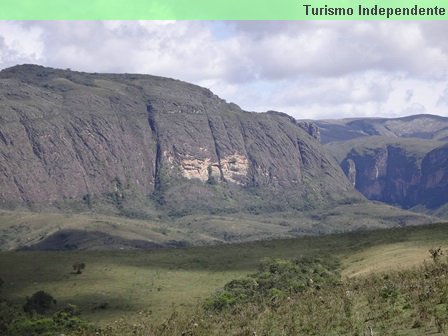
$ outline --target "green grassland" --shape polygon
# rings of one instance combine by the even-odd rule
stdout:
[[[173,246],[209,245],[219,243],[235,243],[280,238],[289,238],[308,235],[343,232],[371,228],[387,228],[408,225],[417,225],[435,222],[437,218],[400,209],[376,202],[360,201],[351,204],[335,204],[330,207],[312,209],[305,211],[264,212],[221,214],[198,214],[179,217],[131,218],[91,212],[81,213],[60,213],[0,210],[0,250],[12,250],[25,248],[49,250],[54,249],[100,250],[105,249],[130,249],[151,244],[168,247]],[[65,231],[66,238],[57,240],[54,236]]]
[[[448,224],[436,224],[426,226],[350,233],[255,242],[240,244],[171,249],[106,251],[62,251],[56,252],[30,251],[0,252],[0,278],[4,279],[3,294],[7,299],[17,304],[23,304],[26,297],[42,289],[54,296],[60,305],[71,303],[80,309],[83,317],[91,321],[104,324],[123,318],[131,321],[144,314],[149,316],[148,321],[159,322],[168,317],[174,311],[189,311],[230,280],[242,278],[255,271],[261,259],[268,257],[292,259],[303,256],[322,256],[331,255],[342,261],[341,271],[344,278],[399,269],[403,269],[418,265],[429,258],[428,249],[435,247],[448,248]],[[85,262],[86,268],[82,274],[73,274],[72,265],[77,262]]]
[[[309,260],[271,260],[261,266],[257,272],[244,279],[226,284],[223,291],[217,293],[196,311],[185,314],[175,314],[163,324],[157,325],[146,324],[145,318],[135,325],[119,322],[109,326],[107,330],[101,330],[100,335],[155,335],[159,336],[182,335],[208,336],[213,335],[326,335],[386,335],[390,336],[427,335],[448,335],[448,258],[440,256],[435,260],[425,263],[421,266],[403,270],[398,269],[391,271],[335,281],[331,271],[331,264],[320,259],[313,262]],[[91,335],[82,330],[78,335]]]

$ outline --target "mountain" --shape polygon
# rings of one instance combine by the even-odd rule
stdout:
[[[422,193],[420,202],[430,208],[435,208],[444,206],[448,201],[448,143],[429,152],[424,158],[422,162],[422,186],[420,189]]]
[[[314,206],[316,202],[357,197],[333,158],[324,151],[317,140],[308,134],[308,127],[281,113],[251,113],[243,111],[236,105],[227,103],[206,89],[175,80],[150,76],[85,74],[33,66],[18,66],[0,72],[1,121],[0,200],[5,205],[27,204],[33,206],[56,204],[63,200],[90,203],[97,196],[108,198],[119,206],[129,197],[136,198],[154,195],[159,204],[175,213],[186,214],[197,208],[238,210],[258,204],[259,193],[268,192],[276,196],[259,206],[277,208]]]
[[[173,79],[145,75],[85,73],[47,68],[34,65],[22,65],[0,71],[0,208],[21,211],[103,214],[172,223],[181,237],[192,237],[191,233],[205,234],[205,240],[233,241],[311,233],[336,231],[365,227],[429,222],[429,218],[369,203],[354,189],[337,162],[319,142],[319,130],[313,123],[299,121],[281,112],[251,113],[221,99],[207,89]],[[79,227],[66,225],[64,221],[56,227],[31,235],[27,238],[31,243],[64,229],[61,240],[74,233],[84,241],[86,237],[76,231]],[[28,219],[8,229],[9,234],[24,234],[31,216],[23,215]],[[115,230],[117,220],[106,220],[118,235],[127,230]],[[363,204],[364,211],[355,210],[354,204]],[[81,228],[91,227],[92,221],[84,221]],[[235,225],[235,215],[245,224]],[[94,236],[107,240],[104,235],[95,232]],[[204,220],[209,215],[225,217]],[[147,224],[134,222],[135,227]],[[109,230],[101,225],[102,233]],[[69,246],[77,246],[71,239]],[[132,241],[139,240],[134,234]]]
[[[448,118],[429,114],[416,115],[398,118],[357,118],[334,120],[325,120],[315,121],[320,130],[322,143],[327,143],[335,141],[344,141],[357,138],[373,136],[379,136],[407,138],[413,138],[435,140],[448,142]]]
[[[400,206],[406,209],[413,208],[420,211],[428,211],[444,216],[444,212],[437,210],[448,202],[448,153],[447,146],[448,118],[430,115],[416,115],[403,118],[388,119],[384,118],[379,119],[373,118],[327,121],[317,122],[323,141],[327,141],[326,146],[339,162],[350,182],[365,196],[369,199]]]

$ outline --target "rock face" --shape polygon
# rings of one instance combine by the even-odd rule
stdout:
[[[422,179],[420,191],[421,196],[420,201],[428,207],[431,208],[441,207],[448,202],[448,145],[444,145],[428,153],[423,160],[422,165]]]
[[[411,156],[402,148],[391,145],[383,147],[375,148],[367,153],[358,153],[355,151],[350,152],[346,158],[342,161],[342,166],[346,175],[356,188],[358,190],[369,199],[381,201],[391,204],[399,205],[405,208],[412,207],[418,203],[418,193],[421,177],[421,171],[420,164],[416,158]]]
[[[426,154],[422,160],[414,156],[401,147],[390,145],[385,147],[376,148],[368,153],[361,154],[353,151],[343,160],[342,167],[346,175],[356,188],[369,199],[376,200],[391,204],[398,205],[404,208],[409,208],[419,205],[424,205],[431,210],[443,205],[448,202],[448,149],[446,145],[435,149]]]
[[[321,205],[320,203],[359,197],[335,161],[320,145],[318,129],[312,124],[300,123],[281,113],[248,113],[233,104],[227,103],[206,89],[172,79],[140,75],[89,74],[25,65],[0,71],[0,203],[3,207],[49,205],[64,202],[78,202],[90,205],[97,199],[107,199],[119,207],[137,198],[153,202],[171,211],[186,213],[202,210],[224,209],[235,211],[255,206],[268,210],[283,207],[298,208]]]
[[[369,199],[400,206],[407,209],[417,206],[422,206],[426,209],[435,209],[442,206],[448,202],[448,152],[446,142],[446,136],[448,128],[448,118],[428,115],[421,115],[395,119],[364,119],[317,122],[325,127],[322,132],[324,140],[333,139],[325,145],[339,161],[346,175],[357,190]]]

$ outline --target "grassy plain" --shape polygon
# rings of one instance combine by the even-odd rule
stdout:
[[[200,214],[178,217],[129,218],[92,212],[82,213],[60,213],[0,210],[0,250],[12,250],[24,248],[51,250],[75,249],[79,250],[126,249],[152,245],[169,246],[207,245],[219,243],[233,243],[280,238],[290,238],[299,236],[351,231],[369,228],[386,228],[407,225],[418,225],[434,222],[437,218],[400,209],[376,202],[362,202],[351,204],[336,204],[332,207],[311,209],[307,211],[271,212],[267,213]]]
[[[23,304],[26,297],[39,290],[45,290],[55,297],[60,304],[73,303],[81,309],[83,317],[94,322],[107,323],[124,317],[129,321],[143,312],[149,315],[151,321],[160,321],[170,315],[173,310],[187,311],[230,280],[241,278],[254,271],[261,260],[266,257],[291,259],[303,256],[319,256],[332,255],[342,260],[342,275],[347,277],[416,266],[429,258],[428,249],[435,247],[448,248],[448,224],[437,224],[425,226],[329,235],[317,237],[306,237],[227,245],[174,249],[115,251],[75,251],[53,252],[31,251],[0,252],[0,278],[4,279],[3,292],[6,298],[18,304]],[[80,275],[74,274],[72,265],[77,262],[85,262],[86,270]]]

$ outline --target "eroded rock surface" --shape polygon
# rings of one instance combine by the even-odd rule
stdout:
[[[313,207],[323,203],[346,199],[360,199],[336,162],[320,145],[318,128],[313,123],[301,123],[282,113],[250,113],[224,101],[207,89],[172,79],[142,75],[89,74],[25,65],[0,71],[0,202],[4,207],[72,202],[90,203],[97,198],[108,198],[120,207],[131,198],[152,199],[153,195],[158,203],[174,211],[187,212],[194,208],[239,210],[246,207],[265,209]]]

